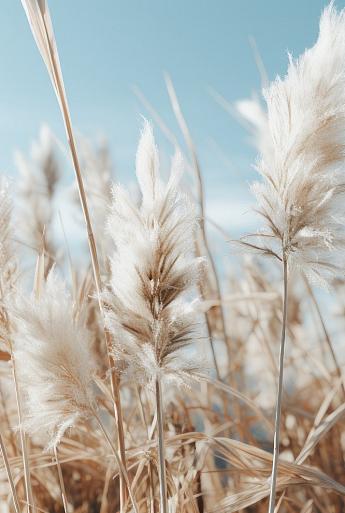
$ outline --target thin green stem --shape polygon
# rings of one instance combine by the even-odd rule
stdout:
[[[274,441],[273,458],[271,478],[270,493],[268,513],[274,513],[276,496],[276,487],[278,464],[280,440],[281,407],[282,400],[283,384],[284,360],[286,336],[287,316],[287,303],[288,299],[287,286],[287,258],[283,257],[283,278],[284,282],[283,305],[283,315],[280,346],[279,361],[279,370],[278,387],[275,414],[275,422]]]

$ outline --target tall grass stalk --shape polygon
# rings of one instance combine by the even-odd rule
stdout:
[[[64,513],[69,513],[69,510],[67,501],[67,497],[65,487],[64,480],[60,463],[58,454],[58,450],[57,447],[54,447],[54,452],[57,468],[59,483],[61,492],[61,496],[64,510]]]
[[[13,503],[15,511],[15,513],[20,513],[20,509],[19,504],[16,488],[14,483],[10,464],[8,458],[6,449],[1,431],[0,433],[0,452],[1,452],[4,463],[5,469],[10,487],[12,495]]]
[[[26,435],[24,432],[22,423],[23,419],[22,411],[21,400],[16,371],[16,365],[14,356],[12,351],[11,360],[12,358],[12,370],[15,393],[17,411],[18,417],[19,427],[19,431],[21,447],[23,463],[24,473],[24,479],[26,496],[28,511],[30,513],[31,511],[35,512],[35,505],[33,496],[31,479],[29,463],[27,447]]]
[[[157,417],[158,443],[158,461],[160,489],[160,513],[168,513],[167,492],[167,482],[166,475],[165,454],[164,427],[163,402],[161,384],[159,379],[156,380],[155,389]]]
[[[220,301],[220,317],[226,348],[228,359],[231,365],[231,343],[227,325],[224,313],[222,295],[218,274],[214,259],[211,251],[205,226],[206,220],[206,209],[204,187],[202,175],[199,161],[195,146],[189,129],[181,109],[173,83],[169,75],[165,74],[165,80],[170,100],[173,111],[189,151],[195,176],[197,192],[197,198],[200,209],[200,228],[202,243],[206,257],[211,269],[215,287],[216,298]],[[212,354],[218,379],[221,379],[219,368],[215,352],[212,336],[210,336],[210,341]]]
[[[101,430],[108,444],[111,449],[117,463],[119,467],[119,474],[122,475],[127,487],[129,494],[133,507],[135,513],[139,513],[134,494],[131,487],[129,480],[127,471],[122,462],[121,455],[119,455],[117,450],[112,441],[105,427],[98,414],[94,410],[94,415]],[[126,509],[124,503],[123,507]]]
[[[283,312],[280,347],[279,358],[279,372],[277,396],[275,411],[275,421],[273,458],[270,488],[270,492],[268,512],[273,513],[275,512],[276,487],[279,453],[280,443],[280,428],[281,420],[282,398],[283,386],[284,366],[285,344],[286,340],[287,320],[288,296],[288,279],[287,258],[283,257]]]
[[[61,110],[71,154],[77,182],[80,200],[86,226],[94,280],[100,309],[103,319],[104,317],[103,304],[101,299],[102,285],[96,245],[81,171],[76,146],[72,123],[59,60],[53,29],[47,4],[45,0],[35,2],[36,11],[32,10],[31,0],[22,0],[30,24],[39,49],[45,62],[53,84]],[[110,376],[112,393],[114,401],[114,409],[115,419],[117,426],[118,440],[122,465],[126,469],[125,445],[121,402],[119,390],[119,382],[113,370],[115,363],[111,354],[111,338],[109,333],[105,328],[104,333],[108,356],[109,366],[111,370]],[[121,510],[123,513],[123,507],[126,500],[126,487],[120,475],[120,494]],[[43,45],[39,43],[42,39],[42,34],[37,35],[37,27],[44,31]]]

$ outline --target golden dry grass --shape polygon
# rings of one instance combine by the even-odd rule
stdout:
[[[286,385],[282,390],[279,449],[280,456],[277,460],[276,511],[283,513],[342,513],[345,509],[344,437],[345,419],[345,392],[342,374],[343,362],[334,350],[335,343],[328,331],[318,299],[308,281],[291,270],[287,286],[286,323],[282,293],[282,266],[279,258],[266,264],[261,259],[239,257],[234,271],[218,270],[210,239],[201,168],[193,141],[171,80],[165,77],[171,105],[187,147],[186,166],[193,179],[191,194],[199,210],[200,222],[192,240],[195,256],[205,258],[207,266],[197,288],[200,298],[198,321],[203,329],[202,339],[193,341],[193,351],[205,350],[209,356],[209,373],[197,372],[195,384],[179,389],[164,388],[163,399],[144,383],[123,372],[126,362],[113,349],[118,334],[109,331],[105,323],[105,313],[110,312],[109,297],[101,292],[110,289],[112,271],[109,261],[112,240],[99,228],[107,217],[110,198],[109,154],[105,160],[92,147],[75,141],[53,30],[45,1],[23,0],[35,38],[46,65],[59,101],[70,147],[89,243],[90,257],[75,267],[69,251],[54,239],[52,225],[57,214],[55,192],[59,185],[60,172],[54,144],[41,143],[42,158],[36,161],[36,180],[19,182],[18,199],[13,187],[14,204],[12,213],[5,186],[0,207],[0,435],[0,512],[63,512],[67,513],[129,511],[183,513],[260,513],[268,510],[271,481],[276,391],[279,378],[278,357],[282,323],[286,324],[287,350],[285,360]],[[43,294],[52,268],[65,276],[73,306],[65,317],[72,329],[82,326],[90,339],[90,360],[95,371],[88,376],[92,382],[92,399],[86,409],[85,398],[70,393],[81,384],[74,373],[74,362],[56,349],[54,366],[45,353],[47,370],[53,376],[62,373],[71,384],[61,395],[42,400],[42,408],[58,409],[68,393],[69,417],[83,407],[84,411],[57,440],[51,452],[44,450],[47,444],[39,429],[26,429],[27,399],[25,385],[21,380],[26,361],[22,350],[17,375],[16,348],[28,334],[28,328],[21,323],[24,317],[12,305],[21,293],[19,283],[28,277],[34,305]],[[33,309],[37,326],[37,340],[53,337],[54,309],[41,323],[40,312]],[[128,324],[129,312],[117,307],[118,325],[141,340],[148,335]],[[172,322],[159,314],[164,302],[160,291],[158,300],[147,286],[145,292],[157,321]],[[333,282],[338,308],[338,325],[344,316],[344,280],[338,279]],[[174,147],[178,141],[144,97],[136,91]],[[166,251],[164,244],[172,234],[168,228],[166,239],[161,239],[155,268],[168,260],[179,241]],[[167,283],[166,303],[172,302],[185,285],[185,278]],[[12,220],[24,213],[31,217],[26,230]],[[219,229],[212,233],[224,242],[230,237]],[[151,269],[149,282],[164,284],[152,276],[159,273]],[[176,349],[164,344],[168,357]],[[30,257],[21,255],[24,246],[29,249]],[[97,175],[104,177],[102,183],[95,185]],[[341,151],[334,156],[337,162],[343,158]],[[26,157],[22,157],[19,164],[25,168]],[[29,339],[35,342],[35,330]],[[326,165],[322,159],[317,166]]]

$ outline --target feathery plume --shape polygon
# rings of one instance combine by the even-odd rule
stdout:
[[[9,193],[9,186],[7,181],[2,177],[0,180],[0,298],[1,302],[0,311],[0,360],[9,360],[11,351],[9,340],[10,335],[8,317],[4,303],[11,292],[15,283],[17,275],[17,266],[13,254],[13,250],[11,238],[11,222],[12,204]],[[15,511],[19,513],[20,509],[16,490],[13,479],[12,472],[2,434],[2,426],[0,426],[0,453],[3,459],[12,494]]]
[[[3,302],[10,289],[12,290],[17,274],[16,272],[17,268],[16,260],[14,256],[14,250],[13,246],[11,221],[12,213],[12,202],[9,191],[9,183],[5,178],[1,177],[0,180],[0,282],[1,298]]]
[[[345,247],[345,193],[343,170],[345,159],[344,127],[345,122],[345,11],[338,13],[331,3],[321,16],[319,37],[315,45],[296,60],[290,59],[288,73],[284,79],[278,77],[264,93],[267,106],[266,121],[258,102],[253,102],[239,105],[240,110],[251,123],[254,128],[261,156],[257,168],[263,180],[251,187],[258,200],[258,211],[265,220],[266,228],[254,236],[249,236],[242,241],[253,249],[288,260],[289,264],[301,269],[311,281],[325,286],[342,265],[341,252]]]
[[[113,164],[111,158],[109,146],[106,140],[100,141],[97,145],[93,145],[86,137],[78,136],[78,148],[81,167],[83,170],[85,190],[92,215],[93,224],[97,245],[102,250],[101,254],[107,254],[109,247],[109,237],[105,237],[104,230],[111,201],[111,187],[113,172]],[[79,203],[77,184],[73,184],[72,200],[75,204]],[[101,258],[100,263],[104,260]]]
[[[12,228],[11,224],[12,210],[12,203],[9,192],[9,184],[5,178],[1,178],[0,181],[0,298],[1,302],[0,311],[0,351],[4,359],[10,359],[9,330],[9,325],[7,311],[4,305],[8,297],[11,293],[18,277],[17,263],[15,258],[12,237]]]
[[[196,226],[196,215],[194,207],[185,196],[178,191],[182,163],[179,154],[175,155],[168,184],[163,184],[160,177],[158,153],[150,124],[146,121],[137,152],[136,171],[142,197],[140,208],[136,206],[121,186],[114,187],[112,210],[107,227],[117,247],[112,259],[111,292],[105,296],[109,306],[107,317],[108,328],[116,335],[114,346],[115,357],[125,363],[125,372],[142,384],[154,385],[157,378],[180,385],[187,382],[198,366],[185,356],[181,357],[180,351],[192,342],[196,325],[196,317],[192,303],[185,301],[186,293],[197,281],[203,259],[193,257],[193,231]]]
[[[343,269],[342,252],[345,247],[345,182],[343,177],[345,160],[344,128],[345,124],[345,10],[338,13],[331,3],[321,15],[319,36],[315,45],[294,62],[290,55],[288,72],[284,79],[278,77],[264,93],[267,106],[266,120],[258,102],[238,106],[253,128],[260,156],[257,168],[262,177],[262,182],[253,184],[252,189],[258,200],[258,213],[265,219],[266,228],[260,233],[242,240],[243,244],[252,249],[278,258],[283,264],[284,287],[283,300],[283,315],[279,359],[279,374],[275,416],[274,447],[268,512],[272,513],[275,509],[275,502],[280,441],[280,432],[288,299],[288,267],[295,267],[302,271],[308,280],[325,287]]]
[[[111,290],[106,296],[109,307],[106,319],[110,331],[115,334],[113,348],[115,359],[123,362],[128,375],[138,383],[149,386],[155,391],[157,416],[160,495],[161,513],[168,513],[166,472],[165,463],[164,421],[162,387],[166,382],[180,385],[188,383],[200,366],[185,355],[181,356],[181,350],[191,344],[194,338],[195,314],[191,305],[184,298],[187,292],[196,282],[200,272],[201,258],[194,258],[192,254],[194,242],[193,231],[196,226],[196,215],[193,206],[177,189],[182,167],[180,154],[175,155],[168,184],[163,184],[160,177],[158,153],[151,126],[145,122],[136,157],[136,173],[142,196],[140,208],[136,206],[125,191],[120,186],[114,187],[114,198],[108,226],[116,247],[112,262]]]
[[[244,124],[251,134],[251,142],[258,151],[263,150],[266,139],[269,137],[269,131],[267,113],[262,103],[256,94],[255,94],[250,98],[239,100],[235,103],[236,112],[240,117]]]
[[[12,207],[11,201],[9,195],[9,186],[7,181],[3,178],[1,178],[0,183],[0,268],[2,273],[5,268],[9,263],[12,258],[12,254],[9,233],[10,235],[10,226]]]
[[[12,206],[12,202],[9,195],[9,186],[6,180],[2,178],[0,188],[0,294],[1,303],[0,310],[0,360],[12,360],[12,370],[16,401],[17,407],[18,419],[21,419],[21,408],[16,375],[16,368],[13,353],[13,345],[11,329],[7,306],[18,278],[17,262],[14,253],[14,247],[11,239],[12,229],[11,222]],[[28,512],[35,511],[32,492],[30,472],[27,454],[27,450],[24,432],[20,428],[20,436],[24,473],[24,478],[26,497],[28,505]],[[15,501],[16,492],[11,479],[11,473],[8,461],[7,464],[7,473],[9,478],[14,500]],[[2,448],[3,457],[6,463],[6,450]]]
[[[40,128],[39,139],[33,143],[30,154],[30,158],[25,157],[22,153],[18,152],[15,155],[15,161],[20,174],[18,192],[21,201],[18,218],[18,223],[22,228],[24,242],[39,252],[43,245],[48,256],[47,260],[46,273],[48,273],[54,262],[56,255],[56,248],[53,240],[52,227],[54,216],[54,198],[58,181],[60,177],[60,170],[58,161],[55,152],[53,136],[48,126],[44,125]]]
[[[89,349],[90,335],[83,322],[82,312],[73,316],[73,304],[63,284],[56,276],[53,269],[43,284],[39,296],[27,297],[22,294],[17,295],[10,307],[10,313],[15,324],[14,343],[14,354],[16,362],[18,380],[22,391],[25,391],[24,401],[25,417],[23,424],[26,431],[32,434],[38,433],[45,439],[47,449],[55,447],[59,442],[67,429],[74,426],[79,419],[86,418],[94,411],[95,405],[91,386],[95,370]]]

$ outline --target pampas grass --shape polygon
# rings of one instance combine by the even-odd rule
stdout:
[[[310,281],[326,286],[341,267],[345,239],[344,224],[344,192],[343,174],[341,168],[344,163],[344,151],[343,130],[345,122],[344,111],[344,52],[345,42],[343,34],[345,24],[344,12],[338,13],[330,4],[321,17],[319,38],[315,45],[294,62],[291,56],[288,72],[284,80],[278,77],[264,93],[267,106],[267,119],[259,107],[253,112],[254,101],[250,109],[243,110],[244,104],[240,104],[243,113],[256,127],[260,157],[257,168],[262,177],[262,182],[253,183],[252,188],[258,202],[258,211],[265,223],[265,229],[249,240],[247,245],[267,254],[276,255],[280,260],[288,259],[290,266],[294,266],[303,271]]]
[[[126,374],[139,385],[151,387],[155,392],[158,430],[161,501],[161,512],[168,513],[165,464],[163,401],[162,385],[186,385],[200,369],[200,364],[181,352],[195,339],[196,314],[190,301],[186,302],[186,293],[196,284],[203,259],[193,257],[193,235],[196,225],[196,215],[193,206],[178,190],[182,167],[181,156],[177,153],[172,161],[170,178],[165,185],[160,178],[158,153],[150,125],[145,122],[137,153],[136,171],[141,193],[141,204],[138,209],[125,191],[119,186],[114,189],[111,216],[108,222],[108,229],[115,244],[115,251],[112,261],[111,292],[105,296],[108,307],[107,326],[114,335],[114,348],[115,360],[123,362]]]
[[[255,126],[256,140],[261,154],[257,168],[263,179],[262,183],[255,183],[252,188],[258,202],[258,212],[265,221],[265,229],[242,243],[250,248],[279,259],[283,263],[284,291],[282,330],[279,361],[279,374],[271,490],[269,512],[273,513],[275,506],[275,493],[280,437],[281,408],[287,313],[287,293],[288,267],[296,267],[312,282],[325,286],[341,271],[345,243],[344,210],[345,191],[342,167],[345,161],[345,147],[343,138],[345,123],[344,108],[345,62],[344,58],[345,42],[345,11],[338,13],[331,3],[321,16],[319,38],[314,46],[295,61],[290,57],[288,73],[283,80],[278,77],[264,93],[267,106],[266,116],[257,101],[241,102],[237,109]]]
[[[41,439],[46,441],[47,450],[58,445],[66,430],[72,428],[80,418],[88,418],[96,408],[92,387],[93,377],[96,372],[90,351],[91,335],[85,327],[84,311],[74,312],[73,304],[65,289],[64,285],[57,277],[53,269],[41,287],[27,298],[23,293],[16,291],[16,297],[12,302],[10,309],[10,316],[15,326],[14,347],[14,356],[17,363],[17,373],[19,384],[25,395],[25,416],[24,427],[27,432],[33,435],[39,434]]]
[[[160,160],[151,124],[145,120],[136,157],[137,195],[114,182],[108,150],[83,139],[75,140],[52,24],[46,0],[23,0],[30,26],[57,95],[73,161],[76,184],[67,184],[62,178],[64,151],[56,159],[54,135],[45,126],[29,155],[16,156],[21,172],[16,195],[13,182],[0,181],[0,513],[46,512],[65,513],[109,512],[164,513],[273,513],[341,513],[345,506],[344,455],[345,410],[341,350],[344,315],[343,299],[344,209],[344,133],[345,15],[330,5],[322,15],[318,42],[297,60],[291,58],[286,78],[278,78],[263,92],[266,105],[257,97],[237,102],[236,109],[245,119],[259,153],[257,166],[261,179],[253,186],[263,229],[240,240],[241,247],[255,254],[239,256],[235,267],[220,267],[214,252],[214,237],[226,244],[231,237],[208,220],[201,164],[171,78],[166,76],[168,96],[187,150],[141,92],[137,92],[144,105],[176,151],[168,171]],[[66,235],[66,249],[56,239],[52,222],[60,208],[57,186],[73,201],[77,188],[89,241],[91,265],[87,254],[77,267]],[[313,288],[314,283],[334,289],[335,318],[328,304],[321,303]],[[36,259],[36,267],[22,255],[23,243]],[[23,231],[23,215],[30,221]]]
[[[186,295],[197,283],[204,259],[193,256],[193,234],[197,225],[195,208],[184,194],[178,190],[183,164],[178,153],[173,158],[169,180],[165,185],[160,177],[158,155],[150,125],[145,122],[137,153],[136,170],[141,192],[141,204],[139,208],[134,204],[126,191],[120,185],[114,188],[111,214],[108,223],[108,230],[115,244],[115,251],[112,257],[111,290],[105,297],[108,307],[107,324],[114,336],[113,348],[115,359],[124,363],[126,375],[141,385],[154,387],[158,379],[170,384],[185,385],[193,376],[193,372],[198,370],[197,362],[189,360],[187,354],[181,355],[181,351],[196,339],[197,317],[193,303]]]
[[[22,207],[18,214],[16,221],[22,229],[19,233],[20,243],[39,253],[44,248],[45,255],[46,275],[58,258],[57,249],[54,245],[53,224],[55,213],[55,201],[56,188],[61,172],[57,157],[54,138],[48,126],[42,125],[38,140],[32,144],[30,159],[26,158],[21,152],[15,152],[15,163],[20,175],[18,182],[18,194]]]

